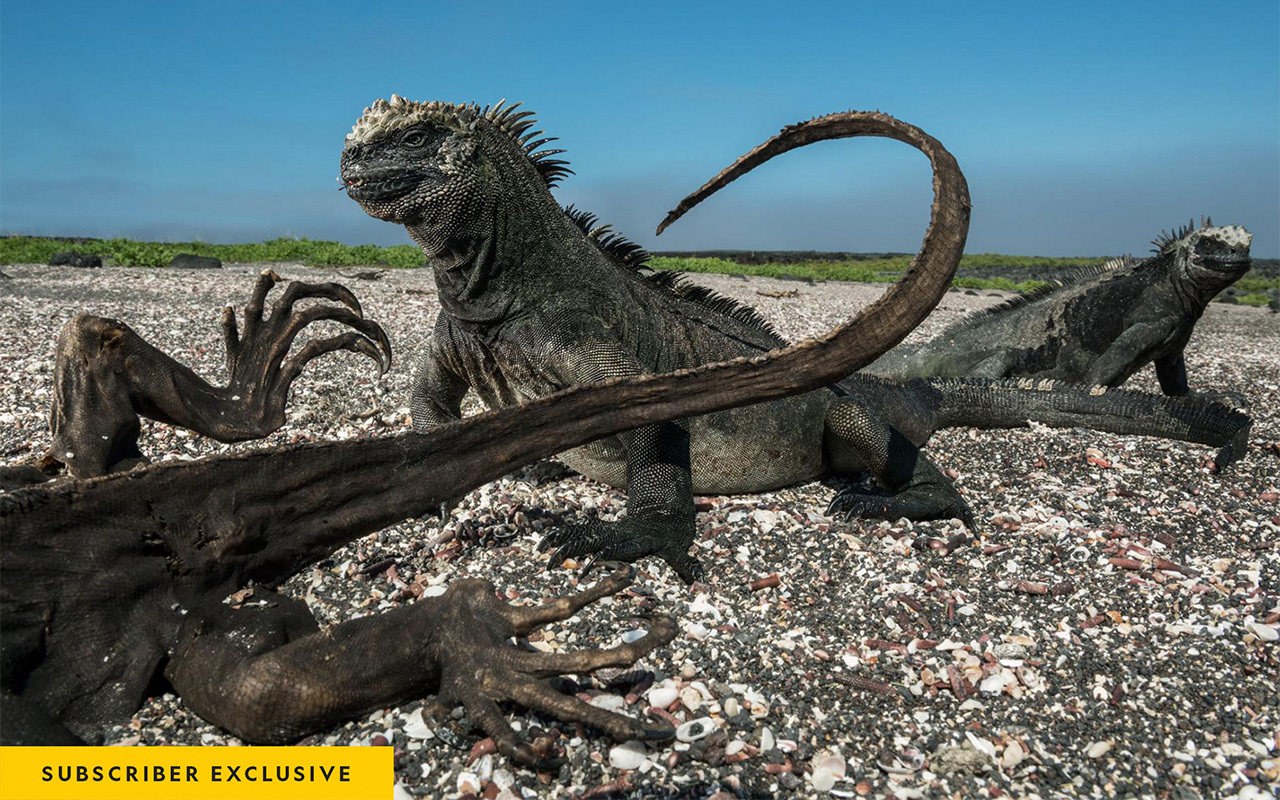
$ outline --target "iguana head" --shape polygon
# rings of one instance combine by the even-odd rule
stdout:
[[[1250,245],[1252,235],[1241,226],[1213,226],[1210,220],[1205,219],[1200,227],[1190,224],[1174,232],[1165,234],[1153,242],[1157,247],[1158,257],[1172,258],[1178,275],[1192,285],[1205,302],[1246,273],[1251,267]]]
[[[379,99],[367,108],[347,136],[341,159],[341,181],[348,194],[372,216],[408,226],[415,238],[444,241],[467,233],[467,227],[483,217],[500,189],[503,196],[529,202],[529,195],[542,195],[538,201],[554,203],[547,189],[568,171],[565,162],[550,158],[561,150],[537,150],[550,139],[533,140],[541,131],[530,132],[532,112],[517,112],[518,104],[507,106],[503,101],[493,107],[439,102],[413,102],[392,94],[390,100]]]

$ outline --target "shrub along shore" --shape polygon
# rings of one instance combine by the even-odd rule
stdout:
[[[423,267],[423,258],[417,246],[347,245],[339,242],[284,238],[255,243],[217,244],[202,242],[142,242],[123,238],[102,239],[7,236],[0,239],[0,264],[47,263],[54,254],[67,250],[98,255],[111,265],[139,267],[167,267],[175,254],[190,254],[214,257],[226,262],[298,262],[317,267],[367,266],[393,268]],[[881,283],[895,282],[911,262],[912,254],[874,253],[836,253],[781,251],[712,251],[655,254],[650,263],[654,269],[701,273],[738,274],[810,281],[830,280]],[[1103,262],[1108,256],[1057,257],[968,254],[963,257],[953,284],[958,288],[1026,292],[1045,285],[1079,267]],[[1257,259],[1253,270],[1235,284],[1234,300],[1248,305],[1266,305],[1270,295],[1280,294],[1280,263],[1275,259]]]

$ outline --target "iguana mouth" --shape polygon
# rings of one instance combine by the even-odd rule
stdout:
[[[1235,273],[1248,268],[1251,264],[1251,256],[1235,253],[1221,253],[1223,254],[1203,255],[1196,262],[1201,266],[1215,271]]]
[[[407,174],[402,171],[368,175],[352,179],[342,178],[342,186],[351,198],[359,202],[384,202],[397,199],[409,193],[421,182],[421,176],[416,174]]]

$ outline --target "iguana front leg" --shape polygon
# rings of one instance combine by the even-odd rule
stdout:
[[[500,753],[528,767],[550,767],[511,728],[497,704],[510,700],[566,722],[580,722],[618,739],[670,739],[675,733],[670,727],[607,711],[553,690],[547,679],[557,675],[587,673],[604,667],[626,667],[673,639],[677,631],[669,617],[647,618],[647,632],[638,640],[613,648],[549,654],[522,650],[507,640],[528,635],[541,625],[568,618],[592,602],[625,589],[635,577],[629,566],[614,564],[610,573],[586,590],[539,607],[514,607],[496,598],[492,582],[474,579],[454,582],[443,596],[318,630],[303,602],[257,589],[234,610],[216,598],[189,612],[165,675],[187,705],[205,719],[253,743],[284,743],[366,712],[436,694],[439,704],[466,706],[472,721],[494,740]]]
[[[1159,384],[1163,393],[1170,396],[1186,396],[1189,392],[1188,380],[1185,364],[1184,352],[1180,350],[1176,353],[1155,359],[1154,364]]]
[[[447,367],[443,354],[436,348],[436,335],[428,336],[423,355],[414,373],[410,402],[414,432],[424,433],[440,425],[447,424],[461,419],[461,404],[470,387],[465,380]],[[429,513],[438,515],[443,526],[462,498],[451,498],[429,509]],[[438,317],[437,326],[441,323]]]
[[[1090,367],[1081,382],[1087,385],[1114,387],[1124,382],[1136,369],[1150,358],[1150,353],[1158,349],[1172,333],[1172,320],[1137,322],[1130,326],[1112,342]],[[1185,369],[1182,375],[1185,387]]]
[[[701,564],[688,553],[696,535],[688,432],[680,422],[669,422],[639,428],[621,436],[627,452],[627,514],[615,522],[594,521],[586,524],[563,526],[545,537],[538,548],[543,551],[556,547],[548,563],[549,567],[558,566],[567,558],[595,557],[630,562],[652,555],[662,557],[687,584],[700,579],[704,572]]]
[[[347,289],[337,284],[291,282],[268,315],[263,310],[266,295],[280,279],[272,270],[261,274],[244,312],[243,334],[238,328],[233,310],[228,306],[222,313],[229,381],[225,387],[214,387],[184,365],[154,347],[121,321],[86,315],[76,317],[65,326],[58,339],[50,424],[53,442],[48,458],[65,464],[75,477],[92,477],[124,468],[143,457],[137,446],[141,415],[188,429],[226,443],[264,437],[284,424],[284,412],[290,386],[310,360],[338,349],[365,354],[376,360],[383,373],[390,367],[391,345],[380,326],[363,318],[359,303]],[[331,320],[354,329],[330,337],[308,341],[296,354],[288,355],[296,336],[314,321]],[[316,305],[294,312],[295,302],[308,297],[333,301],[339,305]]]
[[[559,566],[567,558],[595,557],[630,562],[654,554],[667,562],[687,584],[703,576],[702,565],[687,553],[696,535],[688,430],[682,421],[673,421],[641,427],[620,435],[626,454],[627,516],[615,522],[595,522],[561,527],[545,537],[538,548],[543,551],[556,548],[547,565]],[[578,383],[597,383],[612,379],[635,376],[646,372],[633,355],[599,337],[590,344],[564,348],[563,369]]]

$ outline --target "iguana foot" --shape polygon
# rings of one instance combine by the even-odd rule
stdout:
[[[65,325],[58,340],[50,425],[53,436],[50,457],[65,463],[72,476],[83,478],[121,470],[143,458],[137,446],[140,415],[185,428],[226,443],[264,437],[284,424],[286,402],[291,384],[313,358],[342,349],[371,356],[385,373],[392,359],[389,341],[380,326],[363,318],[358,301],[346,288],[330,283],[291,282],[267,316],[262,313],[266,295],[280,278],[270,270],[261,274],[245,309],[243,336],[230,306],[222,311],[229,381],[226,387],[214,387],[177,361],[148,343],[123,322],[89,315],[78,316]],[[310,340],[292,357],[288,353],[297,335],[314,321],[331,320],[354,329],[328,338]],[[312,305],[295,313],[294,303],[305,298],[327,299],[338,305]]]
[[[1224,405],[1230,408],[1242,411],[1247,411],[1251,408],[1248,398],[1242,393],[1230,390],[1197,389],[1189,392],[1187,396],[1199,398]]]
[[[862,519],[896,520],[904,517],[914,521],[924,521],[957,518],[970,530],[976,529],[974,517],[967,503],[949,483],[930,483],[911,484],[902,490],[894,492],[874,487],[847,485],[838,491],[826,511],[827,516],[839,516],[847,520]]]
[[[695,532],[692,523],[682,524],[671,515],[656,513],[634,513],[614,522],[593,521],[588,523],[562,526],[547,535],[538,546],[541,553],[556,547],[548,562],[548,569],[560,566],[566,559],[599,558],[632,563],[647,556],[657,556],[663,559],[686,584],[703,578],[704,569],[700,562],[687,553],[693,542]]]
[[[604,565],[610,572],[587,590],[534,607],[513,607],[495,599],[491,583],[480,580],[456,584],[448,593],[457,593],[463,609],[442,622],[446,627],[439,637],[450,645],[438,647],[442,679],[437,701],[444,704],[459,703],[465,707],[472,721],[492,739],[500,753],[525,766],[543,769],[558,767],[558,762],[539,755],[533,746],[518,737],[496,705],[509,700],[564,722],[577,722],[604,732],[617,741],[673,739],[675,730],[665,723],[655,723],[602,709],[554,689],[549,679],[563,675],[588,673],[605,667],[628,667],[658,647],[673,641],[678,631],[673,619],[659,616],[637,618],[647,630],[639,639],[616,647],[552,653],[532,652],[508,644],[510,636],[524,637],[545,624],[566,619],[598,599],[619,593],[633,582],[635,573],[631,565],[611,562]],[[497,608],[506,623],[498,630],[476,629],[475,618],[485,616],[478,610],[488,604]]]

